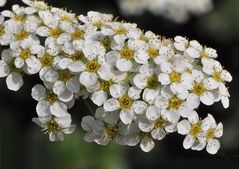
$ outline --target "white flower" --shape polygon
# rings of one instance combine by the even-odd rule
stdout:
[[[170,114],[166,111],[165,110],[161,110],[157,107],[155,106],[151,106],[147,108],[146,114],[146,118],[142,119],[139,120],[139,128],[144,132],[151,132],[151,136],[155,139],[157,140],[161,140],[166,136],[167,132],[171,133],[177,130],[177,122],[179,119],[180,118],[172,119],[172,118]]]
[[[51,114],[57,117],[62,117],[69,113],[67,113],[67,111],[68,108],[66,103],[64,101],[62,102],[61,100],[65,100],[64,96],[58,96],[55,94],[54,94],[52,90],[45,89],[45,87],[41,85],[36,85],[32,88],[32,92],[31,94],[34,100],[38,101],[38,103],[36,107],[36,111],[38,115],[38,116],[43,117],[47,116],[50,114]]]
[[[6,6],[5,5],[7,1],[8,0],[0,0],[0,7]]]
[[[104,102],[104,107],[105,111],[113,111],[121,109],[120,110],[120,117],[121,121],[125,124],[129,124],[134,120],[135,116],[136,109],[142,105],[143,107],[145,106],[144,102],[140,103],[141,102],[136,102],[140,97],[141,90],[135,87],[131,87],[128,89],[124,86],[115,84],[110,87],[110,93],[112,97]],[[137,105],[137,106],[135,105],[136,103]]]
[[[1,61],[0,59],[0,77],[7,77],[6,80],[6,82],[8,89],[15,91],[17,91],[21,88],[23,84],[23,80],[22,75],[23,70],[16,68],[14,64],[14,58],[12,55],[12,50],[10,49],[7,49],[3,50],[1,55],[2,59]]]
[[[198,143],[192,147],[193,150],[197,150],[199,151],[206,147],[207,152],[211,154],[216,154],[218,151],[220,147],[220,144],[218,140],[223,134],[223,127],[222,123],[217,124],[212,115],[210,114],[208,114],[208,116],[202,120],[201,129],[202,127],[202,134],[200,135]]]
[[[202,131],[201,122],[200,123],[199,118],[197,112],[194,111],[188,118],[188,120],[185,119],[179,122],[177,126],[178,130],[178,133],[186,136],[183,142],[183,146],[185,149],[189,149],[195,144],[197,139],[200,135]]]
[[[187,100],[188,103],[190,107],[191,107],[194,109],[198,107],[200,103],[200,101],[206,105],[212,105],[215,101],[216,98],[210,87],[210,83],[207,79],[203,73],[203,72],[197,70],[193,70],[192,72],[193,82],[190,87],[191,93],[188,95]]]
[[[73,133],[76,127],[75,125],[71,125],[71,117],[68,113],[66,116],[60,117],[54,117],[50,115],[49,116],[34,118],[31,120],[44,129],[42,130],[47,132],[44,132],[49,134],[49,140],[52,141],[63,141],[63,133],[65,134],[69,134]]]

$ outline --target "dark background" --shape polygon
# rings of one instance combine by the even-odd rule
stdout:
[[[224,110],[220,102],[209,107],[203,106],[199,108],[198,112],[201,117],[205,117],[209,113],[213,114],[216,120],[224,123],[224,134],[221,140],[221,148],[218,154],[212,156],[205,151],[197,152],[189,150],[184,150],[182,143],[184,137],[176,134],[168,135],[163,141],[157,141],[156,147],[149,153],[143,153],[139,147],[126,147],[114,145],[104,146],[99,146],[95,144],[88,144],[83,141],[84,134],[80,128],[81,117],[87,114],[89,110],[80,99],[72,110],[70,110],[74,122],[78,127],[74,134],[65,137],[64,142],[56,142],[52,143],[48,141],[48,136],[43,134],[38,126],[32,123],[31,118],[36,116],[35,109],[36,103],[30,96],[31,88],[39,81],[37,77],[24,77],[24,85],[19,92],[15,92],[9,91],[6,86],[5,79],[0,79],[0,169],[72,169],[138,169],[179,168],[177,169],[228,168],[233,169],[239,167],[239,102],[238,91],[239,81],[238,77],[239,73],[239,0],[214,0],[214,11],[199,17],[192,17],[186,24],[178,24],[154,15],[148,12],[141,16],[137,17],[125,17],[120,14],[119,9],[115,0],[48,0],[47,2],[53,6],[66,8],[78,14],[86,14],[87,11],[94,10],[106,13],[111,13],[122,19],[137,23],[139,27],[145,30],[151,30],[156,33],[171,38],[177,35],[187,36],[190,39],[195,39],[207,46],[217,49],[219,56],[218,60],[232,73],[234,79],[229,85],[231,96],[230,108]],[[7,5],[0,10],[9,9],[13,3],[21,3],[20,0],[8,0]]]

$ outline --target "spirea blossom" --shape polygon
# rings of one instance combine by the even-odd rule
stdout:
[[[189,40],[181,36],[171,39],[159,36],[150,31],[144,32],[133,23],[121,22],[113,19],[113,15],[90,11],[86,16],[82,15],[78,16],[61,9],[49,6],[41,1],[22,0],[28,7],[23,7],[13,4],[12,11],[6,10],[1,12],[0,19],[0,43],[4,48],[1,54],[0,67],[0,77],[6,77],[7,86],[10,90],[17,91],[23,86],[24,76],[38,74],[43,84],[36,84],[31,91],[32,98],[37,101],[36,109],[37,117],[32,120],[47,132],[51,141],[63,140],[63,134],[71,134],[75,129],[75,125],[71,124],[73,119],[68,110],[74,106],[80,96],[84,99],[89,98],[97,107],[95,113],[83,117],[81,124],[82,128],[87,132],[84,137],[85,141],[104,145],[114,142],[121,145],[136,146],[138,143],[143,151],[148,152],[154,148],[155,141],[164,139],[167,135],[175,132],[185,136],[183,143],[184,149],[201,150],[205,148],[210,154],[216,154],[220,146],[219,139],[223,133],[222,123],[216,123],[211,113],[204,119],[199,118],[197,111],[200,105],[207,106],[221,101],[224,108],[228,108],[230,95],[226,83],[232,81],[232,76],[216,59],[218,55],[215,49],[208,47],[203,47],[197,40]]]
[[[212,1],[210,0],[118,0],[118,3],[121,10],[124,15],[140,15],[144,13],[146,11],[148,11],[156,15],[160,15],[164,17],[172,20],[179,23],[183,23],[189,19],[190,15],[200,15],[204,13],[208,12],[212,9],[213,5]]]

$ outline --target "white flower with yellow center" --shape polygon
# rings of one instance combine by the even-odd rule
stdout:
[[[152,64],[145,64],[139,67],[139,73],[135,75],[133,79],[134,85],[141,89],[145,89],[146,88],[156,90],[158,89],[160,85],[159,84],[155,69]]]
[[[113,111],[120,110],[120,117],[121,121],[125,124],[129,124],[134,120],[136,111],[138,111],[136,109],[142,105],[143,107],[145,106],[144,102],[140,103],[141,102],[136,102],[140,97],[141,90],[136,87],[131,87],[128,89],[127,87],[117,84],[115,84],[110,87],[110,93],[112,97],[104,102],[104,110],[107,111]]]
[[[188,120],[185,119],[179,122],[177,126],[179,134],[186,135],[186,136],[183,142],[183,147],[186,149],[190,149],[196,142],[199,136],[201,135],[202,131],[202,124],[200,120],[199,119],[198,115],[196,111],[194,111],[188,118]]]
[[[188,96],[187,98],[187,102],[190,107],[194,109],[198,107],[200,103],[200,100],[203,104],[207,105],[211,105],[216,101],[216,97],[211,88],[209,87],[210,85],[207,79],[203,73],[202,71],[194,70],[192,72],[193,82],[190,87],[189,90],[191,90],[191,92]]]
[[[161,91],[161,95],[158,96],[155,100],[155,105],[162,110],[167,110],[171,118],[179,119],[180,115],[184,117],[187,117],[190,113],[191,115],[192,110],[189,106],[188,108],[187,102],[182,98],[180,98],[180,96],[174,94],[168,86],[164,86]],[[168,120],[173,120],[171,119],[170,119]]]
[[[18,91],[21,87],[23,84],[23,80],[22,76],[23,70],[19,68],[16,67],[14,63],[14,59],[12,52],[14,52],[10,49],[4,49],[1,54],[0,67],[0,78],[3,77],[7,77],[6,79],[6,83],[9,90]]]
[[[175,48],[179,51],[184,52],[186,49],[189,43],[187,39],[181,36],[177,36],[173,39],[175,40],[174,45]]]
[[[202,127],[202,134],[200,135],[198,143],[197,143],[191,148],[194,150],[200,151],[206,147],[207,152],[211,154],[216,154],[218,151],[220,147],[220,143],[218,140],[223,134],[223,127],[222,123],[217,124],[212,115],[210,114],[208,114],[208,116],[202,120],[201,129]]]
[[[225,109],[229,107],[229,99],[228,99],[230,96],[227,89],[226,88],[225,84],[226,82],[230,82],[232,81],[232,77],[230,73],[226,70],[224,70],[220,63],[218,61],[211,59],[205,59],[207,60],[203,60],[203,72],[211,76],[207,79],[207,87],[210,89],[218,89],[218,92],[221,98],[222,103]]]
[[[167,133],[171,133],[176,131],[177,129],[177,120],[178,122],[179,118],[172,119],[172,118],[168,112],[164,110],[160,110],[157,106],[151,106],[147,108],[146,114],[146,118],[142,119],[139,120],[139,126],[140,130],[147,133],[150,132],[152,137],[157,140],[161,140],[165,137]]]
[[[78,16],[79,20],[85,24],[86,26],[90,26],[93,25],[96,29],[99,28],[100,28],[106,24],[104,23],[112,22],[113,18],[113,15],[109,14],[100,13],[100,12],[91,11],[87,13],[87,16],[82,15]]]
[[[75,125],[71,125],[71,121],[72,122],[70,114],[68,114],[62,117],[55,117],[49,114],[48,115],[43,117],[41,116],[37,118],[33,118],[32,121],[34,122],[42,128],[44,129],[42,130],[49,134],[49,140],[52,141],[63,141],[63,133],[66,134],[70,134],[74,132],[76,127]]]
[[[65,98],[60,96],[58,96],[50,89],[45,89],[45,87],[41,85],[35,85],[32,89],[32,98],[39,102],[38,103],[36,107],[36,111],[38,115],[38,116],[43,117],[49,115],[47,114],[51,114],[57,117],[62,117],[66,115],[67,113],[67,108],[68,110],[67,103],[63,101],[60,100],[65,100]]]

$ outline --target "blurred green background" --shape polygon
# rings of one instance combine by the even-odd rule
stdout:
[[[8,90],[5,83],[5,79],[0,79],[0,169],[89,169],[152,169],[165,168],[169,169],[174,168],[195,169],[200,168],[228,168],[233,169],[239,167],[239,89],[239,24],[239,0],[214,0],[214,11],[199,17],[192,17],[186,24],[177,24],[158,16],[147,13],[138,17],[129,17],[121,16],[116,0],[48,0],[48,3],[54,6],[67,8],[78,14],[85,14],[91,10],[107,13],[111,13],[122,19],[137,23],[139,27],[145,30],[151,30],[156,33],[168,37],[172,38],[177,35],[187,36],[188,38],[197,40],[203,44],[217,49],[219,56],[219,60],[233,75],[233,82],[229,84],[231,96],[230,108],[225,110],[219,102],[211,107],[201,106],[198,111],[202,118],[209,113],[213,114],[217,121],[222,121],[224,125],[224,135],[221,141],[221,148],[218,154],[214,156],[208,154],[204,151],[198,152],[183,149],[182,142],[184,137],[176,134],[168,135],[163,141],[158,141],[155,148],[149,153],[143,153],[139,147],[128,147],[118,146],[113,144],[105,147],[86,143],[82,140],[84,134],[80,128],[81,117],[87,114],[88,110],[80,99],[77,104],[70,112],[73,117],[74,123],[78,125],[76,132],[72,135],[66,136],[64,142],[60,142],[52,143],[48,141],[48,137],[41,132],[39,127],[31,122],[32,117],[36,116],[35,110],[36,102],[30,97],[30,90],[38,81],[38,77],[25,77],[25,84],[18,93],[12,92]],[[7,5],[0,10],[9,9],[13,3],[21,3],[20,0],[8,0]]]

